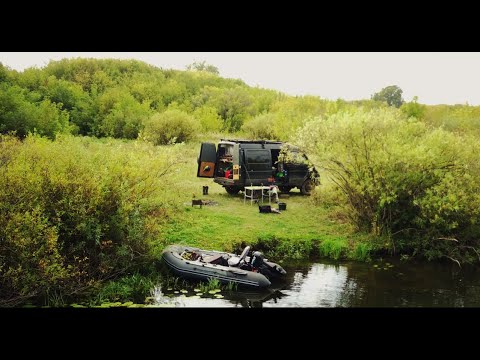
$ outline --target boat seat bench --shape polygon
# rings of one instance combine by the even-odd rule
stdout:
[[[214,263],[212,264],[219,262],[218,260],[222,258],[223,256],[223,254],[218,254],[214,255],[208,256],[202,258],[202,261],[206,263]]]

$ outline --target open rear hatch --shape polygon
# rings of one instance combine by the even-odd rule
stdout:
[[[215,144],[211,143],[202,143],[201,146],[200,157],[199,155],[198,164],[197,177],[213,178],[215,173],[216,155],[216,148]]]

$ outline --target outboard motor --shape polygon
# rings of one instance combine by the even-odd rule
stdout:
[[[259,269],[263,264],[264,266],[264,259],[263,254],[259,251],[255,251],[252,255],[251,265],[255,268]]]
[[[252,256],[251,266],[257,269],[260,273],[264,275],[270,279],[274,277],[278,277],[280,275],[285,275],[286,271],[279,265],[275,263],[269,262],[264,258],[263,253],[259,251],[255,251]]]
[[[255,251],[252,255],[251,265],[252,267],[257,269],[259,273],[263,274],[265,276],[269,279],[271,279],[274,275],[269,268],[267,264],[264,259],[263,253],[259,251]]]

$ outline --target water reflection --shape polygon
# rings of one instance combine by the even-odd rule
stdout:
[[[287,267],[287,277],[284,282],[262,291],[252,290],[241,290],[233,292],[222,292],[224,298],[219,298],[215,295],[204,294],[198,297],[194,292],[182,294],[175,294],[171,291],[162,292],[161,288],[154,289],[153,294],[156,306],[195,307],[467,307],[480,306],[480,280],[474,270],[460,269],[442,264],[415,264],[381,260],[371,263],[360,263],[352,262],[336,263],[332,262],[318,263],[303,266]]]
[[[342,292],[346,284],[348,272],[346,267],[340,266],[335,266],[324,264],[313,264],[306,274],[299,272],[294,272],[293,277],[293,281],[289,287],[281,292],[285,295],[276,302],[268,301],[264,302],[262,306],[269,307],[333,307],[337,306]]]

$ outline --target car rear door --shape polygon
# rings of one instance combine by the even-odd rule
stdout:
[[[271,151],[267,149],[245,149],[245,156],[246,174],[245,183],[246,185],[251,183],[254,185],[259,185],[262,183],[267,186],[268,178],[272,176],[272,172]]]
[[[211,143],[202,143],[201,146],[200,157],[199,155],[198,162],[197,177],[213,178],[215,173],[216,155],[216,148],[215,144]]]

